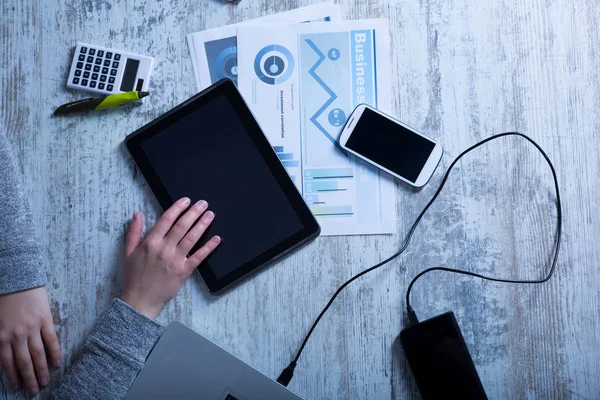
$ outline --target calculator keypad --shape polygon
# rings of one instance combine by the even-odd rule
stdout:
[[[81,47],[77,56],[77,62],[72,83],[77,85],[104,90],[111,92],[114,90],[115,78],[118,72],[117,68],[120,66],[121,54],[113,52],[101,50],[97,50],[93,48]]]

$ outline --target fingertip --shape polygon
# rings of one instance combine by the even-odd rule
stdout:
[[[53,362],[55,366],[55,367],[60,368],[62,365],[62,359],[60,358],[55,358],[54,357]]]
[[[186,197],[184,197],[179,200],[182,206],[188,206],[190,203],[190,198]]]
[[[140,213],[136,211],[133,216],[132,225],[137,228],[141,229],[141,228],[143,225],[143,219],[141,213]]]
[[[219,236],[218,235],[214,236],[211,240],[212,241],[214,245],[218,245],[222,242],[222,238]]]
[[[208,207],[208,202],[204,200],[199,200],[196,204],[199,210],[206,210]]]

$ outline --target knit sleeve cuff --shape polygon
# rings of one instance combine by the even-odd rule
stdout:
[[[91,340],[103,343],[110,343],[113,350],[137,362],[144,363],[148,355],[164,330],[164,326],[140,313],[124,302],[119,299],[114,299],[111,306],[98,325],[92,335]]]
[[[43,267],[41,258],[38,247],[35,244],[30,246],[21,246],[8,249],[0,252],[0,295],[21,291],[38,287],[45,285],[47,280],[45,269]]]

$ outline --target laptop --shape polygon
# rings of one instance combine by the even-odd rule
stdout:
[[[151,352],[143,368],[134,381],[125,398],[133,400],[142,399],[148,400],[157,399],[196,399],[219,400],[299,400],[303,399],[286,388],[180,323],[173,322],[167,328]]]

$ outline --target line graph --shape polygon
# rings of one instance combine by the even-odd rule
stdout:
[[[325,135],[325,137],[329,140],[337,147],[337,141],[318,121],[318,119],[338,97],[334,91],[324,82],[316,72],[319,66],[325,61],[326,57],[314,43],[311,39],[305,39],[305,41],[312,50],[318,55],[318,59],[308,72],[313,78],[328,94],[329,98],[315,113],[309,120]]]

